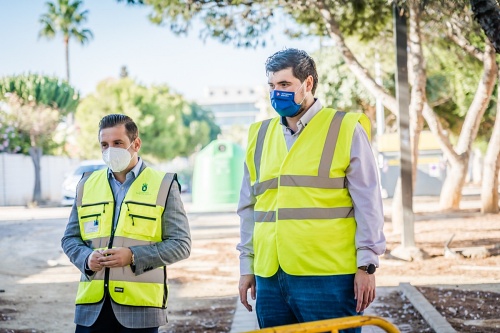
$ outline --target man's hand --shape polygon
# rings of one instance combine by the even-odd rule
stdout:
[[[254,301],[256,298],[256,284],[255,277],[252,273],[248,275],[241,275],[240,277],[239,286],[239,290],[240,300],[241,302],[249,312],[252,312],[252,306],[248,303],[247,296],[248,289],[251,289],[251,297]]]
[[[99,263],[104,267],[114,268],[115,267],[123,267],[131,264],[132,260],[132,251],[127,247],[115,247],[117,248],[107,249],[102,252],[103,256],[98,259]]]
[[[362,312],[372,303],[375,298],[376,289],[375,278],[374,274],[369,274],[359,269],[355,275],[354,284],[354,288],[355,298],[357,302],[356,312]]]
[[[94,250],[90,255],[87,260],[88,260],[87,263],[89,269],[94,272],[98,272],[98,271],[102,270],[103,267],[99,261],[100,258],[103,257],[102,252],[102,250]]]

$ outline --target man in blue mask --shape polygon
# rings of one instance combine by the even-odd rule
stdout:
[[[361,314],[375,298],[375,271],[379,264],[378,257],[385,252],[384,222],[377,168],[370,144],[370,121],[364,114],[340,111],[324,107],[314,95],[319,80],[314,60],[305,52],[297,49],[284,49],[267,58],[266,67],[271,104],[279,116],[252,125],[249,131],[248,145],[239,205],[241,240],[237,247],[240,252],[240,275],[239,291],[242,304],[252,312],[247,293],[256,301],[257,317],[261,328]],[[360,328],[344,332],[361,332]]]

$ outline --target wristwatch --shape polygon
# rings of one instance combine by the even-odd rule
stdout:
[[[368,274],[374,274],[376,270],[376,266],[374,264],[370,264],[366,266],[361,266],[357,268],[367,273]]]
[[[135,256],[132,250],[129,248],[130,249],[132,254],[131,258],[131,262],[130,264],[131,266],[135,266]]]

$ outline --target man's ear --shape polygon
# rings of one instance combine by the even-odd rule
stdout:
[[[142,145],[142,139],[141,141],[140,137],[137,137],[135,141],[134,142],[134,150],[138,152],[140,149]]]
[[[314,85],[314,81],[312,75],[309,75],[306,79],[306,91],[311,92],[312,92],[313,86]]]

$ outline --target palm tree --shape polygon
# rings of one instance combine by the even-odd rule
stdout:
[[[44,37],[51,39],[55,37],[58,32],[62,34],[65,47],[66,73],[66,78],[68,82],[70,81],[69,58],[69,40],[72,38],[76,39],[82,45],[88,42],[93,36],[92,32],[87,29],[80,29],[80,25],[87,21],[88,10],[79,11],[83,1],[77,0],[56,0],[53,2],[46,2],[47,8],[47,12],[41,15],[40,20],[42,27],[39,33],[39,37]]]

